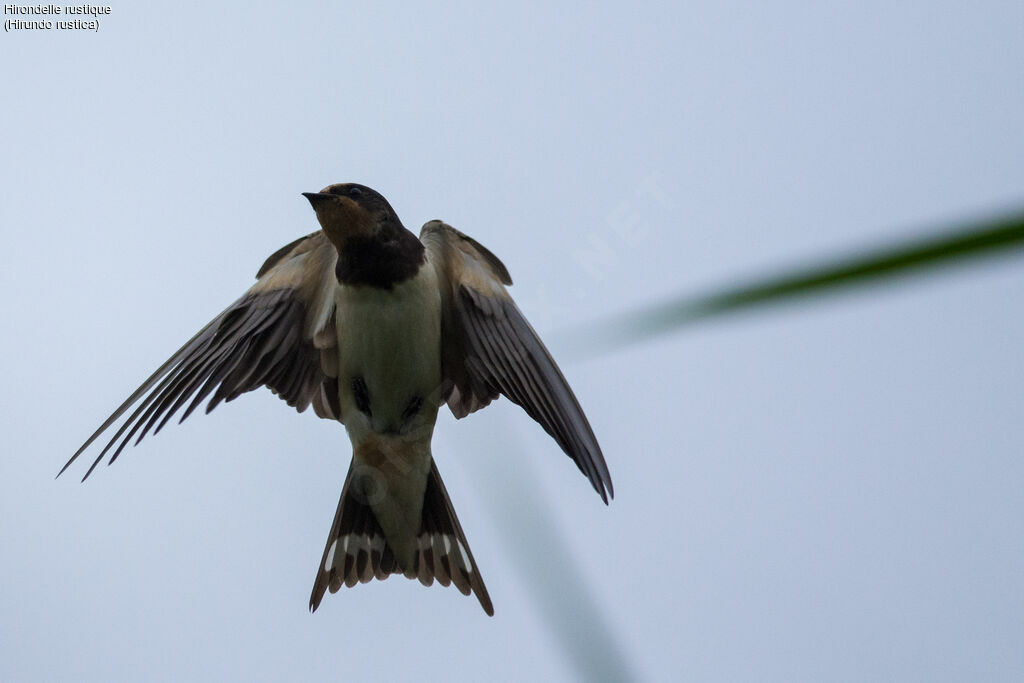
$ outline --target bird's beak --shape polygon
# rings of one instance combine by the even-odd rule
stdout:
[[[316,209],[328,201],[335,198],[335,195],[319,192],[303,192],[302,195],[307,198],[313,208]]]
[[[372,215],[364,208],[348,197],[322,192],[303,192],[302,194],[310,203],[323,230],[331,241],[341,251],[350,238],[359,235],[373,236],[375,229],[375,222]]]

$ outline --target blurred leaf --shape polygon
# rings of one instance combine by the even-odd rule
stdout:
[[[471,476],[482,482],[477,490],[488,491],[488,510],[501,538],[505,539],[508,559],[524,582],[524,589],[533,599],[540,619],[548,629],[560,652],[581,681],[633,681],[642,679],[619,633],[622,623],[609,618],[601,598],[589,585],[584,571],[549,500],[535,483],[539,476],[533,469],[528,449],[521,445],[516,432],[503,423],[497,423],[498,432],[488,431],[486,442],[491,458],[465,458],[461,464],[469,468]]]
[[[702,296],[684,297],[642,310],[622,314],[607,320],[583,326],[570,332],[574,347],[590,353],[605,351],[648,339],[708,318],[790,300],[822,295],[838,290],[951,266],[983,256],[1021,252],[1024,247],[1024,212],[1018,212],[987,222],[974,221],[955,230],[846,257],[829,259],[825,265],[811,265],[729,287]]]

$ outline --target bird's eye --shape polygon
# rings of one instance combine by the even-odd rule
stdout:
[[[361,197],[363,193],[360,188],[356,187],[352,187],[348,189],[347,193],[349,197],[356,198]]]

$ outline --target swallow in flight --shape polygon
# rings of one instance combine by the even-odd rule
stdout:
[[[487,615],[494,615],[491,601],[431,452],[431,436],[442,403],[461,419],[504,394],[541,425],[586,476],[606,504],[613,491],[608,468],[588,420],[554,360],[509,295],[510,275],[501,260],[475,240],[437,219],[424,224],[418,238],[404,226],[384,196],[363,185],[345,183],[305,194],[322,228],[283,247],[266,259],[250,289],[197,333],[136,390],[71,457],[61,473],[122,416],[132,410],[86,472],[83,481],[112,448],[111,464],[130,441],[158,431],[184,406],[181,422],[212,394],[205,411],[264,385],[301,413],[311,404],[317,416],[344,423],[354,452],[313,587],[309,609],[316,610],[326,592],[399,573],[425,584],[455,585],[466,596],[473,591]]]

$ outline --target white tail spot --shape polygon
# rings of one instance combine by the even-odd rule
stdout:
[[[470,574],[473,570],[473,564],[470,559],[468,551],[460,539],[458,542],[458,547],[461,555],[464,560],[464,564],[467,570]]]
[[[376,551],[380,554],[383,555],[385,545],[385,541],[382,536],[374,535],[371,540],[370,547],[371,551]]]
[[[330,572],[333,567],[333,563],[335,554],[337,547],[337,538],[330,545],[324,565],[324,571]]]

